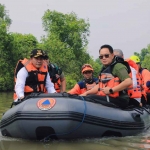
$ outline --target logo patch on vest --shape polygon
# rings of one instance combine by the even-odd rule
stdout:
[[[48,110],[52,108],[52,106],[53,108],[56,103],[56,100],[53,98],[42,98],[44,99],[40,99],[37,103],[37,107],[42,110]]]

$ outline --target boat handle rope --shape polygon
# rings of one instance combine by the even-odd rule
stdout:
[[[143,114],[144,109],[148,114],[150,114],[150,110],[149,112],[145,107],[140,107],[142,108],[134,108],[134,110],[143,115],[144,113]]]
[[[138,108],[136,108],[132,109],[143,115],[143,108],[142,110]]]
[[[145,107],[142,107],[144,111],[145,110],[148,114],[150,114],[150,110],[149,112]]]
[[[85,119],[87,108],[85,99],[81,96],[79,96],[84,102],[84,109],[82,121],[73,129],[71,131],[64,133],[58,133],[49,135],[43,139],[39,141],[44,142],[48,142],[50,139],[50,137],[55,135],[56,136],[60,136],[69,134],[77,130],[83,123]]]

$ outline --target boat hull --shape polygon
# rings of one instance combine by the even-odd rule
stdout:
[[[122,110],[118,108],[114,108],[91,102],[87,101],[83,98],[80,99],[76,98],[72,98],[58,94],[43,94],[24,101],[7,111],[3,116],[1,120],[1,132],[3,136],[8,136],[18,138],[38,140],[51,138],[56,139],[66,139],[89,138],[97,138],[105,136],[126,136],[135,135],[142,132],[147,130],[150,126],[150,121],[149,108],[134,109]]]

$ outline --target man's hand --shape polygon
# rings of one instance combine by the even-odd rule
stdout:
[[[81,96],[87,96],[87,95],[86,91],[85,93],[78,95]]]
[[[109,90],[112,88],[108,87],[104,87],[106,88],[101,88],[101,92],[102,90],[106,95],[110,94]]]
[[[18,99],[22,100],[24,99],[24,96],[23,96]]]

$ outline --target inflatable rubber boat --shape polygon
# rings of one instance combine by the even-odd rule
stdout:
[[[90,96],[84,97],[76,96],[72,96],[66,93],[44,94],[38,94],[34,93],[29,96],[25,100],[21,102],[4,113],[1,120],[0,129],[3,136],[35,140],[50,139],[67,139],[90,138],[97,138],[107,136],[129,136],[138,134],[147,130],[150,126],[150,110],[149,106],[139,108],[133,107],[129,107],[125,109],[121,109],[111,103],[105,102],[101,102],[99,96]],[[95,99],[99,99],[99,102],[91,102]]]

